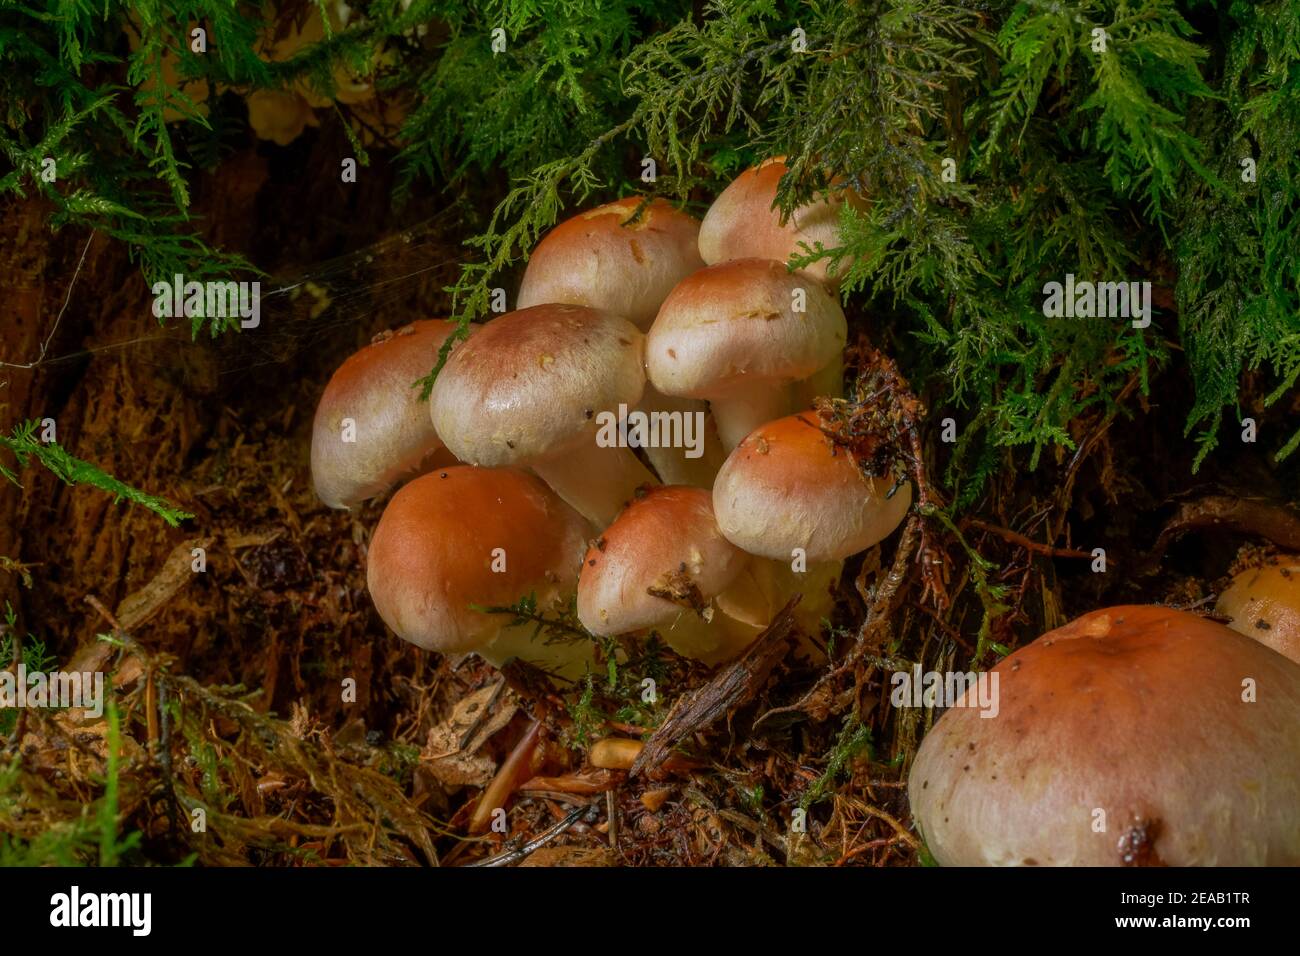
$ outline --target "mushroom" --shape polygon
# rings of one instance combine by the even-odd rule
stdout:
[[[550,231],[532,252],[519,290],[518,305],[521,309],[548,303],[583,305],[623,315],[643,331],[649,328],[666,296],[681,279],[703,267],[697,244],[699,221],[663,201],[628,197],[573,216]],[[701,457],[688,458],[680,447],[648,446],[643,451],[663,482],[709,486],[721,462],[721,447],[716,438],[716,428],[708,427],[704,438],[709,446]],[[707,406],[701,401],[666,396],[648,387],[637,410],[651,416],[657,413],[707,415]]]
[[[847,335],[846,319],[838,303],[816,281],[790,273],[778,262],[761,259],[743,259],[702,269],[680,282],[665,300],[647,338],[647,372],[652,385],[664,394],[706,399],[710,404],[724,445],[729,451],[759,425],[791,412],[791,384],[824,368],[841,354]]]
[[[255,90],[246,96],[249,123],[258,139],[268,140],[282,146],[290,144],[309,126],[319,125],[309,104],[297,92],[276,90]]]
[[[1261,642],[1300,664],[1300,555],[1270,556],[1262,565],[1250,568],[1238,574],[1219,598],[1216,607],[1218,613],[1229,618],[1228,626]]]
[[[733,657],[751,642],[762,629],[735,621],[714,608],[714,599],[737,582],[750,558],[720,535],[713,513],[709,491],[700,488],[666,486],[648,489],[628,505],[587,552],[578,582],[578,617],[589,632],[606,637],[655,627],[676,653],[712,664]]]
[[[933,858],[942,865],[1298,865],[1300,856],[1300,666],[1226,627],[1188,613],[1157,606],[1122,606],[1095,611],[1045,635],[1001,661],[989,673],[986,685],[996,696],[996,710],[980,710],[968,689],[929,731],[918,752],[907,782],[913,813]]]
[[[792,256],[809,254],[820,243],[824,249],[839,247],[839,217],[843,199],[840,191],[829,192],[811,203],[796,208],[783,224],[780,208],[775,206],[779,182],[789,169],[783,156],[764,161],[741,174],[720,193],[706,214],[699,231],[699,249],[704,262],[711,265],[742,258],[762,258],[787,263]],[[828,274],[828,259],[821,259],[800,271],[834,290],[838,285],[838,276]]]
[[[830,603],[829,588],[838,578],[843,560],[880,542],[900,525],[911,503],[911,484],[884,477],[865,477],[849,451],[835,445],[819,427],[816,413],[808,412],[782,418],[759,427],[734,450],[720,470],[713,488],[713,507],[722,534],[737,547],[774,562],[773,566],[758,569],[767,582],[766,589],[780,596],[802,588],[806,597],[795,614],[801,625],[815,632]],[[791,570],[795,560],[807,562],[803,573]]]
[[[475,652],[498,667],[516,656],[565,677],[579,677],[591,659],[591,642],[545,643],[534,640],[535,624],[513,625],[510,613],[485,613],[482,608],[513,606],[532,594],[539,614],[567,609],[576,588],[578,571],[591,527],[537,478],[519,469],[454,466],[425,474],[401,488],[389,502],[373,534],[368,553],[367,579],[370,595],[383,621],[401,638],[424,649],[450,654]]]
[[[421,320],[375,337],[372,343],[350,356],[333,374],[318,404],[313,425],[311,465],[316,494],[331,508],[347,508],[386,490],[401,479],[454,461],[435,432],[429,412],[412,383],[427,372],[455,324],[445,320]]]
[[[483,466],[527,465],[588,519],[603,528],[640,485],[657,483],[629,448],[598,444],[599,417],[616,414],[620,405],[635,406],[644,391],[643,336],[628,320],[614,314],[582,306],[549,304],[510,312],[485,324],[453,352],[436,380],[431,397],[431,413],[436,430],[449,449],[463,461]]]
[[[573,216],[550,231],[532,252],[520,287],[518,305],[521,309],[549,303],[583,305],[624,316],[643,331],[648,329],[665,297],[680,280],[703,266],[697,246],[700,222],[659,199],[646,201],[634,195]]]

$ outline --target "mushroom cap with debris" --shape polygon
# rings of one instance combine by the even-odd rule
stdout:
[[[699,249],[705,262],[712,265],[740,258],[761,258],[786,263],[794,256],[807,255],[820,244],[823,249],[839,248],[839,218],[844,194],[842,190],[833,191],[795,209],[785,222],[781,222],[781,210],[774,206],[780,181],[788,170],[784,157],[775,157],[744,171],[720,193],[707,212],[700,228]],[[828,273],[828,259],[820,259],[800,271],[833,289],[837,286],[838,275]]]
[[[652,487],[632,501],[589,549],[584,560],[578,588],[578,615],[584,626],[595,635],[614,635],[656,626],[684,614],[712,614],[712,599],[736,581],[750,558],[724,538],[716,527],[709,490],[682,486]]]
[[[697,248],[699,221],[662,200],[643,201],[640,197],[627,197],[578,214],[550,230],[532,253],[519,290],[518,308],[553,303],[584,305],[624,316],[642,330],[648,329],[664,299],[678,282],[704,265]]]
[[[806,412],[769,422],[751,433],[728,457],[714,482],[713,507],[723,535],[746,552],[788,562],[794,548],[803,548],[808,562],[838,561],[869,548],[891,534],[903,520],[911,503],[911,483],[903,482],[889,495],[896,483],[890,477],[866,478],[847,450],[834,444],[819,427],[817,412]]]
[[[992,668],[987,686],[995,706],[981,711],[970,690],[936,722],[919,749],[907,782],[913,813],[931,854],[941,865],[1204,865],[1300,865],[1300,666],[1229,628],[1193,614],[1158,606],[1119,606],[1091,612],[1021,648]]]

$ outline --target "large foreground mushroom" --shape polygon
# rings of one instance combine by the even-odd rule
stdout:
[[[912,811],[931,853],[942,865],[1298,865],[1300,854],[1300,667],[1277,653],[1213,621],[1161,606],[1122,606],[1092,612],[1034,641],[994,666],[996,708],[957,706],[946,711],[923,741],[908,778]]]

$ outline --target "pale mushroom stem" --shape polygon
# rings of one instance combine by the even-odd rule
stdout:
[[[534,471],[563,499],[601,530],[609,525],[624,505],[634,497],[637,488],[643,485],[659,485],[658,480],[628,448],[598,446],[593,439],[568,448],[562,455],[532,464]]]
[[[683,656],[710,665],[714,665],[734,658],[750,645],[764,628],[738,621],[715,608],[712,619],[707,622],[693,611],[685,610],[672,622],[654,629],[674,651]]]
[[[805,635],[815,636],[820,633],[822,619],[830,616],[834,605],[832,589],[842,573],[843,561],[810,562],[802,573],[794,571],[790,562],[753,556],[747,568],[730,587],[717,598],[718,607],[726,614],[746,624],[766,626],[795,593],[803,595],[794,613],[796,622]],[[812,654],[817,648],[811,641],[800,641],[801,653]]]
[[[644,449],[646,457],[665,484],[710,488],[726,456],[714,422],[703,401],[664,395],[648,383],[637,410],[645,413],[651,422],[661,422],[656,432],[658,443],[648,444]]]
[[[844,363],[842,357],[838,357],[829,364],[808,378],[795,383],[792,387],[794,407],[796,411],[812,408],[815,399],[821,397],[840,399],[844,397]]]
[[[595,642],[575,637],[574,641],[553,641],[547,644],[543,637],[536,635],[536,623],[529,623],[503,628],[490,644],[478,651],[482,658],[499,669],[513,659],[520,659],[546,672],[568,680],[580,680],[589,669],[595,669]]]
[[[757,428],[767,423],[791,414],[791,391],[789,385],[768,380],[759,380],[729,388],[726,394],[709,401],[724,448],[729,453]]]

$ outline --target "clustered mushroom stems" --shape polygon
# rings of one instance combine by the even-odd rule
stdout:
[[[728,389],[726,393],[711,400],[710,407],[715,419],[720,437],[727,452],[733,451],[748,435],[761,426],[788,413],[791,406],[791,388],[784,383],[760,380],[752,383],[746,382],[739,383]]]
[[[629,448],[600,447],[593,437],[570,447],[564,454],[533,463],[533,469],[556,493],[597,526],[604,527],[611,523],[625,504],[633,498],[639,487],[659,484],[659,480],[637,457]]]

